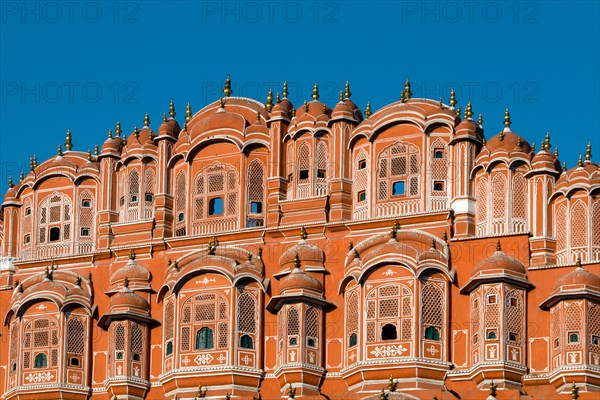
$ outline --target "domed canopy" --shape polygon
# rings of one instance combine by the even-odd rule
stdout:
[[[144,267],[139,265],[135,259],[135,253],[130,252],[129,260],[125,266],[118,269],[110,276],[110,283],[114,286],[123,284],[124,280],[127,279],[136,286],[147,286],[151,276],[150,272]]]
[[[525,288],[532,287],[527,278],[527,271],[524,265],[518,260],[503,253],[500,246],[500,241],[498,241],[496,251],[489,257],[477,263],[473,269],[472,269],[469,282],[461,289],[461,294],[469,293],[483,283],[494,282],[505,282]]]
[[[500,151],[511,152],[518,152],[527,153],[531,152],[531,145],[522,137],[508,129],[504,130],[487,141],[486,147],[492,154]]]
[[[544,309],[548,309],[563,299],[577,299],[588,298],[600,303],[600,276],[586,270],[582,266],[578,259],[576,268],[560,278],[555,283],[551,295],[539,306]]]
[[[323,294],[323,286],[321,282],[316,278],[306,273],[297,266],[291,273],[282,279],[279,291],[280,294],[284,294],[289,291],[296,291],[294,290],[302,291],[306,290],[315,292],[317,294]]]
[[[125,287],[111,297],[109,307],[111,313],[122,311],[138,313],[147,315],[149,313],[150,307],[149,303],[143,298],[127,287]]]

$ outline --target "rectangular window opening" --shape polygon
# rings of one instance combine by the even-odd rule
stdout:
[[[393,196],[404,195],[405,193],[405,182],[403,181],[397,181],[392,183],[392,194]]]
[[[434,158],[437,159],[442,159],[444,156],[444,149],[439,148],[435,148],[437,149],[434,149]]]
[[[251,203],[251,213],[258,214],[262,214],[262,202],[254,201],[252,202]]]
[[[326,178],[326,171],[323,169],[318,169],[317,174],[317,178],[322,178],[322,179]]]
[[[309,170],[300,170],[299,175],[299,179],[303,180],[305,179],[309,179]]]
[[[433,186],[433,190],[436,191],[444,191],[444,181],[434,181]]]
[[[362,159],[358,161],[358,169],[361,170],[366,168],[366,160],[364,159]]]
[[[366,191],[364,190],[358,192],[358,196],[357,201],[360,202],[365,201],[366,199]]]

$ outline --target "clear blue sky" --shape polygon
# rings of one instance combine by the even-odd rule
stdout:
[[[375,110],[398,99],[405,80],[410,77],[414,97],[448,98],[450,88],[455,86],[462,109],[472,99],[475,115],[483,111],[485,134],[489,138],[501,130],[505,106],[510,107],[514,130],[538,146],[548,130],[554,144],[560,147],[560,158],[572,167],[591,139],[596,163],[600,157],[600,6],[598,1],[508,1],[484,2],[358,1],[203,1],[81,1],[75,2],[1,1],[0,77],[2,88],[0,119],[0,191],[4,193],[9,174],[17,181],[21,168],[28,172],[29,157],[36,152],[39,163],[56,153],[58,143],[63,143],[67,127],[72,130],[75,150],[85,150],[103,142],[118,118],[129,136],[135,123],[141,127],[146,110],[156,131],[172,98],[182,122],[187,101],[191,101],[194,112],[218,98],[226,74],[231,74],[235,94],[265,100],[269,85],[278,92],[284,79],[290,83],[290,96],[297,107],[309,97],[313,82],[320,82],[321,100],[333,105],[344,82],[350,80],[353,98],[362,109],[369,99]]]

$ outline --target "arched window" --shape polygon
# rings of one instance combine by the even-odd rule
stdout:
[[[186,234],[185,220],[186,200],[187,189],[186,186],[186,177],[184,171],[179,171],[176,177],[174,195],[175,199],[174,203],[174,215],[176,216],[175,231],[175,236],[185,236]]]
[[[403,340],[411,340],[413,336],[413,301],[412,292],[407,285],[400,284],[384,284],[373,289],[367,294],[366,305],[366,336],[367,344],[381,340],[383,331],[382,327],[387,324],[393,325],[396,330],[396,338]]]
[[[431,145],[431,180],[432,178],[431,187],[431,193],[433,197],[446,197],[448,192],[447,184],[448,170],[448,154],[446,141],[438,137]],[[446,208],[446,202],[440,200],[433,203],[433,209],[437,209]]]
[[[154,202],[155,184],[155,173],[153,168],[147,168],[145,172],[144,179],[144,190],[143,194],[144,198],[144,205],[143,218],[148,219],[152,218],[154,214],[154,207],[153,200]]]
[[[317,168],[316,172],[316,176],[315,187],[314,195],[321,196],[327,194],[328,186],[328,146],[326,140],[320,139],[317,143],[316,160],[315,164]]]
[[[392,324],[386,324],[382,327],[381,332],[381,339],[382,341],[389,340],[395,340],[398,338],[397,329],[396,325]]]
[[[254,348],[253,341],[252,337],[246,334],[247,335],[242,335],[240,339],[240,347],[246,349],[252,349]]]
[[[297,164],[298,168],[297,175],[297,179],[296,198],[304,198],[310,196],[311,190],[310,191],[311,183],[311,167],[312,163],[310,146],[308,142],[304,141],[298,146],[297,159]]]
[[[445,298],[444,294],[443,283],[432,281],[424,285],[421,291],[421,321],[424,331],[424,338],[430,340],[439,341],[444,323]]]
[[[81,364],[80,359],[84,356],[86,344],[85,341],[85,330],[83,320],[80,318],[71,314],[67,321],[66,337],[67,341],[67,358],[70,358],[70,366],[80,366]]]
[[[253,343],[257,333],[257,325],[258,317],[256,301],[253,295],[249,292],[243,292],[238,299],[238,310],[237,314],[238,318],[238,333],[240,336],[240,348],[253,349],[254,347]]]
[[[51,227],[49,231],[49,241],[51,242],[60,241],[61,237],[60,232],[60,227]]]
[[[120,360],[124,359],[125,341],[125,330],[124,325],[118,324],[115,329],[114,337],[115,359]]]
[[[19,336],[19,323],[15,322],[12,327],[10,337],[10,355],[11,365],[14,366],[14,369],[11,368],[11,373],[16,371],[17,361],[19,353],[19,347],[20,343]]]
[[[165,302],[164,321],[164,336],[166,344],[166,356],[173,354],[173,346],[174,324],[174,305],[172,301],[168,300]]]
[[[506,210],[507,188],[507,180],[504,172],[499,171],[494,173],[491,183],[492,213],[492,230],[489,234],[498,234],[506,232],[506,217],[507,219]]]
[[[354,213],[355,219],[360,219],[368,217],[368,198],[370,193],[368,189],[369,173],[369,167],[368,156],[365,150],[361,149],[355,157],[354,161],[353,176],[354,200],[353,198],[354,206]]]
[[[173,352],[173,343],[172,341],[168,341],[166,347],[166,353],[165,353],[167,356],[172,354]]]
[[[476,231],[477,235],[487,235],[488,211],[488,181],[487,174],[482,170],[477,176],[475,180],[476,208]]]
[[[135,361],[135,355],[138,355],[137,360],[138,362],[143,352],[143,342],[144,344],[143,335],[143,331],[139,324],[132,324],[131,328],[130,341],[131,351],[133,355],[132,357]]]
[[[38,240],[39,244],[43,244],[51,242],[59,242],[71,240],[71,233],[72,213],[71,200],[65,195],[58,193],[54,193],[47,197],[40,203],[38,221]],[[54,251],[58,251],[57,247]]]
[[[580,199],[575,201],[571,208],[570,222],[571,228],[571,250],[582,249],[586,249],[588,245],[588,206]],[[571,262],[577,261],[576,260],[579,255],[583,261],[587,261],[587,251],[584,250],[572,255],[573,259]]]
[[[294,346],[298,344],[299,326],[299,319],[298,310],[294,307],[290,307],[287,314],[287,332],[288,342],[290,346]]]
[[[249,227],[264,226],[265,187],[265,179],[264,168],[262,162],[258,160],[254,160],[248,165],[247,180],[247,218],[246,225]]]
[[[378,200],[400,200],[407,197],[413,197],[419,195],[419,173],[420,169],[419,156],[419,152],[416,146],[403,142],[399,142],[384,150],[379,156],[377,176],[378,176]]]
[[[358,295],[356,291],[352,291],[347,295],[346,306],[346,331],[348,335],[348,346],[351,347],[355,346],[357,344],[358,324],[359,316],[358,305],[359,307],[358,299]]]
[[[207,327],[203,327],[197,331],[196,336],[196,343],[195,350],[213,349],[213,330]]]
[[[22,341],[23,365],[23,369],[40,368],[37,363],[37,358],[40,354],[44,354],[44,366],[55,367],[58,365],[59,335],[58,323],[52,318],[39,318],[25,324],[23,343]]]
[[[557,262],[560,263],[567,263],[566,257],[567,239],[567,215],[566,206],[564,202],[555,206],[555,234],[556,240]]]
[[[527,215],[527,204],[528,198],[527,181],[521,172],[517,172],[512,179],[512,228],[513,232],[525,232],[528,228],[526,223]]]
[[[497,339],[497,335],[495,330],[488,330],[486,335],[486,339],[489,340],[495,340]]]
[[[357,345],[357,335],[356,333],[352,333],[349,338],[349,347],[353,347]]]
[[[88,251],[92,251],[91,242],[93,241],[95,212],[94,208],[93,195],[90,191],[86,190],[80,194],[81,202],[78,212],[79,224],[79,241],[86,243],[86,245],[80,244],[82,250]]]
[[[307,340],[307,346],[309,347],[316,348],[318,343],[319,331],[318,312],[312,307],[307,307],[305,314],[305,333]]]
[[[35,356],[35,361],[34,368],[44,368],[48,366],[47,358],[46,354],[42,353],[40,353]]]

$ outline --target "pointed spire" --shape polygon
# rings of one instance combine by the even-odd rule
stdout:
[[[494,397],[495,398],[496,396],[497,386],[495,385],[493,379],[490,384],[489,392],[490,396]]]
[[[555,148],[555,149],[554,153],[557,158],[559,157],[559,150],[557,145]]]
[[[128,277],[125,277],[123,282],[123,286],[124,288],[128,288],[129,286],[129,281]]]
[[[163,113],[163,122],[167,122],[167,118],[166,113]]]
[[[400,228],[400,226],[396,220],[395,220],[392,226],[390,233],[390,237],[393,239],[395,239],[397,233]]]
[[[578,163],[578,167],[583,167],[583,162],[582,157],[583,156],[579,155]]]
[[[175,109],[174,102],[172,99],[170,102],[169,108],[169,112],[170,118],[174,118],[176,114]]]
[[[303,108],[305,112],[308,112],[309,108],[309,106],[307,102],[306,103],[306,99],[303,104]]]
[[[297,109],[293,108],[291,110],[291,117],[294,118],[295,118],[296,114],[296,110]]]
[[[349,81],[346,81],[345,85],[345,89],[344,96],[346,99],[350,99],[350,98],[352,94],[350,90],[350,88]]]
[[[500,240],[497,240],[496,247],[496,251],[500,252],[502,251],[501,246]]]
[[[257,124],[259,124],[261,119],[261,115],[259,111],[257,111],[256,116],[256,120]]]
[[[29,159],[29,163],[30,171],[33,171],[34,168],[33,163],[33,159],[31,156]]]
[[[192,116],[192,111],[191,107],[190,102],[188,102],[186,108],[186,113],[185,120],[187,121],[191,120]]]
[[[33,160],[33,166],[35,169],[38,165],[37,157],[34,153]]]
[[[113,137],[112,129],[109,129],[108,132],[108,139],[112,139]]]
[[[294,269],[296,269],[300,270],[301,264],[299,257],[299,256],[296,252],[294,259]]]
[[[576,267],[578,268],[582,268],[582,265],[581,258],[582,257],[578,256],[576,262]]]
[[[63,155],[62,147],[59,143],[58,147],[57,156],[62,157]]]
[[[344,95],[342,90],[340,90],[339,97],[339,102],[342,103],[344,99]]]
[[[523,147],[522,146],[522,143],[520,135],[517,139],[516,147],[517,146],[519,148]]]
[[[456,112],[456,114],[459,118],[461,114],[461,108],[462,107],[458,106]]]
[[[471,118],[473,114],[472,110],[472,106],[471,101],[469,101],[465,110],[465,115],[464,113],[465,119],[471,119]]]
[[[129,252],[129,260],[134,260],[136,259],[136,255],[134,249],[130,249]]]
[[[230,75],[228,74],[226,79],[225,84],[223,91],[225,97],[230,97],[233,92],[231,88],[231,82]]]
[[[279,93],[276,93],[276,103],[280,103],[281,102],[281,98]]]
[[[579,397],[579,389],[576,385],[575,382],[572,382],[571,391],[571,399],[573,400],[577,400]]]
[[[225,108],[225,104],[223,99],[221,96],[219,103],[219,107],[220,109],[224,109]]]
[[[267,95],[267,101],[265,105],[266,110],[270,113],[273,107],[273,92],[272,88],[270,88]]]
[[[400,100],[403,104],[406,100],[405,93],[404,89],[401,93],[400,98]]]
[[[536,149],[535,142],[533,142],[531,146],[532,148],[532,152],[535,153]],[[503,138],[503,135],[502,136]]]
[[[445,229],[442,236],[442,240],[445,240],[443,241],[448,242],[448,237],[447,232]]]
[[[404,92],[404,96],[406,101],[412,97],[411,85],[409,79],[407,79],[405,83]]]
[[[546,132],[546,135],[544,141],[544,148],[545,150],[549,150],[551,147],[550,140],[550,136],[549,132]]]
[[[504,121],[505,129],[509,130],[511,124],[510,113],[508,106],[505,111]]]
[[[563,171],[567,171],[567,165],[566,161],[563,161]]]
[[[136,139],[139,139],[139,130],[137,126],[138,125],[134,125],[133,134]]]
[[[499,139],[501,142],[504,141],[505,135],[504,131],[505,130],[501,131],[499,135]],[[505,129],[507,129],[506,127]],[[535,150],[534,151],[535,153]]]
[[[454,108],[456,104],[456,95],[454,90],[452,87],[450,97],[450,104],[451,108]]]
[[[87,151],[87,157],[86,155],[87,160],[91,162],[92,160],[92,156],[91,151],[89,148]]]
[[[99,148],[98,144],[95,144],[94,149],[94,156],[98,157],[97,156],[99,155]]]
[[[431,249],[432,247],[432,249],[436,249],[436,240],[434,239],[432,239]]]
[[[70,129],[68,129],[66,135],[65,147],[66,151],[70,151],[72,148],[72,140],[71,133]]]
[[[13,188],[14,186],[12,176],[9,176],[8,179],[8,186],[9,188]]]
[[[22,169],[19,176],[19,183],[22,183],[24,179],[24,172]]]
[[[478,125],[481,126],[482,126],[483,122],[483,117],[481,112],[480,111],[478,118]]]
[[[115,132],[117,137],[121,137],[120,136],[122,132],[120,120],[118,120],[116,126]]]
[[[317,100],[319,99],[318,84],[319,83],[315,82],[313,87],[312,94],[312,99],[316,101]]]
[[[149,127],[150,123],[149,115],[147,111],[144,118],[144,127]]]
[[[286,80],[283,84],[282,95],[284,99],[288,98],[288,85]]]
[[[482,140],[482,144],[485,148],[487,142],[485,137],[483,137]]]
[[[366,107],[365,112],[365,116],[368,120],[372,114],[370,102],[368,100]]]
[[[587,161],[591,161],[592,154],[591,151],[591,141],[588,141],[588,142],[585,155],[585,160]]]
[[[443,108],[443,98],[441,97],[440,96],[438,106],[441,108]]]

